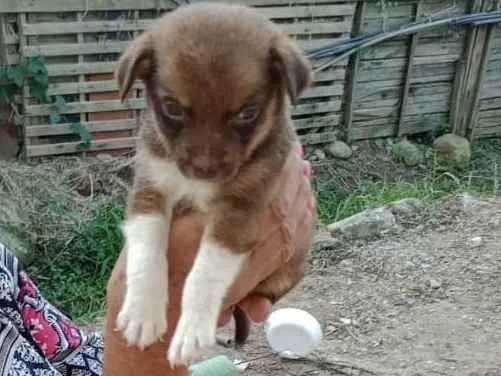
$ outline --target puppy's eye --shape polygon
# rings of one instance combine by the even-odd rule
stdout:
[[[258,104],[254,103],[247,106],[234,116],[234,123],[238,126],[244,126],[252,123],[256,120],[260,113],[260,108]]]
[[[165,113],[168,117],[175,121],[180,122],[184,121],[185,113],[184,109],[175,101],[171,99],[165,99],[164,101],[164,105],[163,105]]]

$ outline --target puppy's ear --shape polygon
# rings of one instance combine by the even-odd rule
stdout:
[[[123,101],[127,95],[135,79],[139,79],[143,80],[151,74],[153,63],[153,51],[152,40],[150,32],[144,32],[129,45],[120,58],[116,75],[121,101]]]
[[[297,45],[286,35],[281,34],[274,38],[270,50],[271,59],[273,67],[277,70],[281,77],[282,83],[285,84],[286,89],[293,105],[297,103],[298,98],[303,91],[311,85],[312,81],[312,69],[309,61],[304,55]]]

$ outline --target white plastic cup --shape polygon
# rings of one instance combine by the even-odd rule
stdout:
[[[302,358],[306,356],[319,345],[323,337],[322,329],[318,321],[309,313],[300,309],[290,308],[285,308],[274,311],[265,323],[264,327],[268,342],[274,352],[285,358],[296,359]]]

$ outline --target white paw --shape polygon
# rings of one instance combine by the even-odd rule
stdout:
[[[126,299],[117,319],[117,329],[122,331],[124,337],[129,345],[135,345],[142,349],[156,343],[167,330],[167,321],[166,304],[162,304],[160,300],[156,300],[151,298],[145,299]]]
[[[179,321],[173,338],[171,342],[168,354],[168,359],[172,367],[183,365],[188,365],[188,363],[196,359],[202,349],[215,345],[216,339],[216,334],[217,318],[207,312],[198,312],[194,310],[190,310],[183,313]]]

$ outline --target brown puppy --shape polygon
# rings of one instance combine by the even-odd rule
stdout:
[[[238,275],[252,250],[259,241],[265,210],[269,204],[276,179],[297,139],[289,113],[289,102],[295,103],[298,97],[311,82],[311,70],[308,62],[291,40],[266,18],[246,7],[211,3],[200,3],[182,7],[162,17],[155,26],[138,37],[121,57],[117,77],[122,98],[126,97],[135,79],[141,79],[146,85],[148,107],[142,122],[137,149],[134,186],[130,196],[124,230],[127,248],[127,292],[117,323],[129,343],[143,347],[154,343],[166,331],[166,310],[168,299],[166,250],[171,217],[185,205],[206,215],[206,226],[198,255],[184,285],[181,316],[167,355],[171,365],[185,364],[196,356],[200,348],[214,344],[217,322],[226,292]],[[285,267],[259,286],[257,290],[275,301],[289,291],[301,279],[304,254],[310,244],[304,244]],[[245,329],[246,319],[237,314],[239,330]],[[240,333],[240,341],[245,340],[245,330]]]

